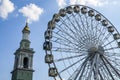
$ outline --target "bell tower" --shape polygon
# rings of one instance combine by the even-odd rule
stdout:
[[[30,42],[29,38],[30,32],[28,25],[28,24],[27,22],[23,30],[22,31],[22,39],[20,43],[20,47],[18,48],[14,54],[15,56],[14,67],[12,73],[11,71],[12,75],[12,79],[10,80],[32,80],[34,70],[33,69],[33,56],[34,52],[33,48],[30,48]]]

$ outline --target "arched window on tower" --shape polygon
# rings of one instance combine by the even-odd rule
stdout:
[[[26,56],[23,61],[23,68],[28,68],[28,66],[29,60]]]

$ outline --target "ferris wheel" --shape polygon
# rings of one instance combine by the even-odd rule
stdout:
[[[94,9],[87,6],[81,5],[72,5],[70,6],[69,6],[59,10],[59,13],[53,15],[53,16],[52,20],[48,22],[48,27],[44,34],[45,38],[45,41],[43,45],[43,49],[44,49],[46,54],[45,57],[45,63],[47,63],[49,67],[49,68],[48,72],[49,76],[54,78],[54,80],[120,80],[120,35],[119,33],[112,23],[100,13]]]

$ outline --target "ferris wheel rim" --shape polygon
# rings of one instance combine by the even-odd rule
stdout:
[[[119,34],[119,32],[117,31],[117,29],[114,27],[114,25],[105,17],[102,14],[97,11],[95,9],[91,8],[90,7],[86,6],[85,7],[89,8],[89,9],[93,10],[102,16],[103,18],[109,22],[109,24],[113,27],[114,27],[115,31]],[[56,65],[55,62],[53,61],[54,66],[56,67]],[[63,79],[61,77],[60,74],[59,74],[59,76],[61,80]],[[83,7],[83,5],[78,5],[78,6],[82,6]],[[52,51],[49,52],[52,54]],[[50,68],[50,64],[48,64]],[[75,6],[75,5],[72,5],[72,6]],[[46,54],[49,54],[46,52]],[[57,71],[57,73],[60,73]],[[64,8],[65,9],[68,7]],[[68,6],[69,7],[69,6]],[[103,61],[104,62],[104,61]],[[55,77],[54,78],[55,78]]]

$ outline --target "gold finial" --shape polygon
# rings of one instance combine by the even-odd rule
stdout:
[[[26,20],[26,24],[23,30],[23,32],[29,31],[30,33],[30,30],[28,26],[28,20]]]
[[[28,19],[27,18],[26,23],[25,30],[28,30],[29,31],[28,23]]]
[[[27,26],[26,25],[25,30],[29,31],[29,27]]]

